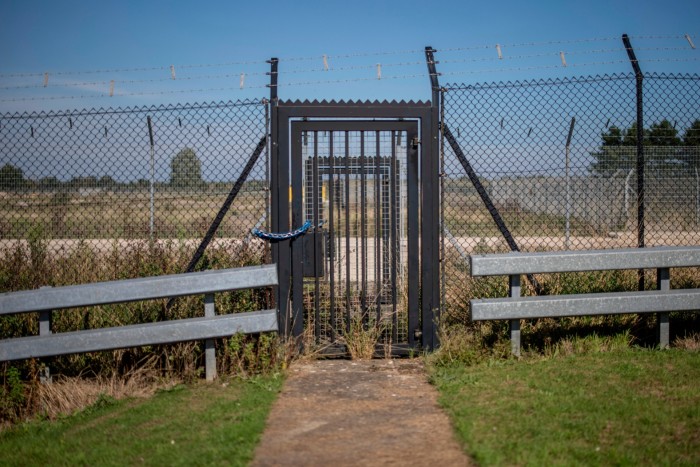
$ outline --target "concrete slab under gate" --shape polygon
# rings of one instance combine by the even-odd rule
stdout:
[[[437,391],[427,381],[421,360],[374,360],[370,361],[324,360],[293,364],[283,389],[272,409],[262,440],[256,451],[253,466],[284,466],[417,465],[464,466],[472,464],[455,440],[449,420],[437,405]]]

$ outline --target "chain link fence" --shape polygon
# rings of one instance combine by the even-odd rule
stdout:
[[[637,112],[635,74],[619,74],[568,79],[478,84],[447,84],[442,93],[443,150],[442,219],[446,271],[444,281],[448,296],[468,276],[467,255],[471,253],[504,252],[512,250],[507,237],[522,251],[638,247]],[[644,75],[643,86],[644,205],[645,246],[700,244],[700,75]],[[473,171],[472,180],[468,177],[470,166]]]
[[[267,105],[259,100],[208,104],[5,115],[0,116],[0,243],[3,256],[23,249],[32,260],[38,244],[50,257],[69,257],[82,248],[107,258],[115,249],[127,250],[148,241],[150,246],[176,245],[179,256],[174,271],[181,269],[212,223],[244,167],[267,134]],[[249,234],[253,226],[265,227],[268,201],[268,166],[266,149],[260,156],[217,232],[211,247],[223,246],[232,252],[251,241]],[[71,267],[80,268],[80,262],[73,262]]]

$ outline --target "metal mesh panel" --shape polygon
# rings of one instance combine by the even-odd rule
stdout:
[[[636,152],[636,80],[633,74],[555,80],[464,85],[458,84],[447,85],[443,94],[443,233],[446,264],[453,269],[445,278],[447,288],[458,286],[466,273],[467,255],[473,252],[505,252],[511,249],[505,239],[509,233],[522,251],[637,247],[638,221]],[[698,174],[700,123],[700,76],[649,75],[644,77],[645,235],[646,245],[698,244],[700,240],[700,178]],[[481,197],[467,175],[467,168],[456,155],[461,150],[485,190]],[[491,199],[495,212],[503,219],[504,228],[499,229],[483,198]],[[455,137],[455,148],[445,136],[448,131]]]
[[[645,241],[647,246],[670,245],[696,245],[700,243],[700,76],[652,74],[644,77],[644,135],[646,168],[645,173]]]
[[[36,236],[46,240],[50,252],[56,255],[67,255],[80,245],[104,252],[142,240],[175,241],[192,248],[203,237],[243,168],[266,133],[266,106],[258,100],[214,104],[4,115],[0,117],[0,233],[4,252]],[[266,155],[261,155],[229,213],[220,226],[215,242],[229,241],[240,245],[252,227],[264,221],[268,203]]]
[[[313,131],[303,135],[302,155],[304,162],[304,204],[305,218],[313,221],[316,226],[323,220],[326,237],[325,274],[323,278],[306,278],[307,293],[306,310],[316,310],[315,314],[307,313],[307,318],[314,320],[317,336],[332,342],[348,328],[351,322],[366,318],[379,324],[385,331],[384,339],[388,342],[406,342],[408,338],[406,320],[406,226],[406,171],[405,150],[406,132],[370,131]]]

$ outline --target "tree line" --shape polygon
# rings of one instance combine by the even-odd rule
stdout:
[[[103,189],[107,190],[124,189],[139,189],[151,186],[149,180],[142,178],[125,183],[116,181],[113,177],[106,175],[101,177],[91,176],[76,176],[67,181],[62,181],[53,175],[34,180],[26,178],[23,169],[7,163],[0,168],[0,191],[22,191],[32,189],[37,189],[43,191],[89,189]],[[159,186],[168,186],[179,189],[202,189],[207,185],[202,178],[201,162],[193,148],[183,148],[170,161],[170,178],[168,184],[158,183]]]
[[[700,166],[700,118],[695,120],[690,126],[680,133],[669,120],[665,119],[642,130],[642,146],[650,148],[645,153],[646,166],[653,168],[693,171]],[[616,126],[610,127],[607,132],[601,134],[602,141],[598,150],[590,155],[595,159],[590,167],[591,171],[600,174],[611,174],[621,170],[632,170],[636,165],[636,153],[634,149],[637,145],[638,130],[635,122],[630,127],[624,130]]]

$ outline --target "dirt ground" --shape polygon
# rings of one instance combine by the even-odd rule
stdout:
[[[448,418],[437,405],[437,392],[427,381],[422,363],[418,360],[374,360],[370,361],[323,360],[294,364],[290,369],[288,378],[272,410],[261,442],[256,451],[252,466],[302,465],[306,466],[395,465],[418,465],[463,466],[472,464],[455,440]]]

